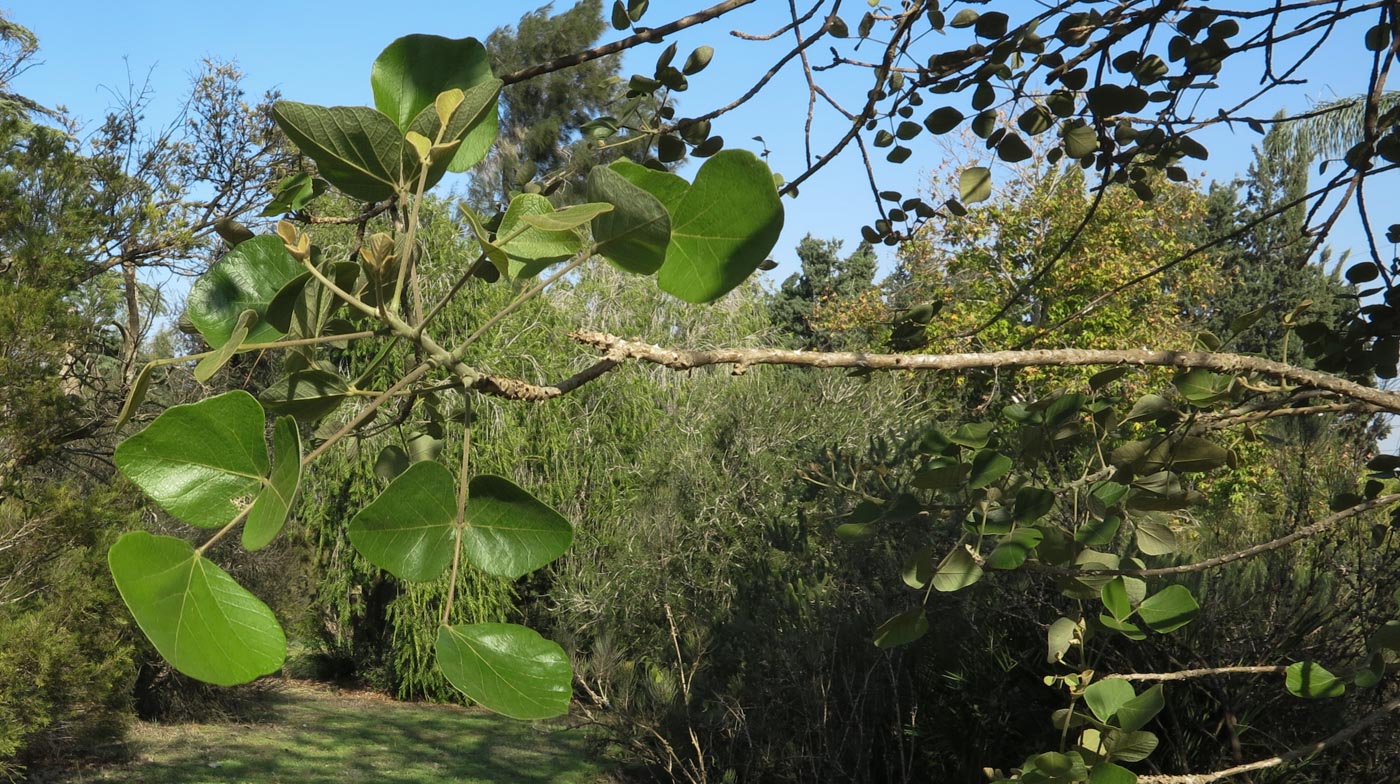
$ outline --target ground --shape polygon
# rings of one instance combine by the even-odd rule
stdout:
[[[97,782],[183,784],[471,784],[492,782],[595,784],[610,781],[583,730],[559,723],[516,722],[479,709],[395,702],[372,693],[339,691],[297,682],[282,682],[267,692],[243,721],[220,723],[137,724],[130,735],[132,758],[127,764],[72,772],[58,781],[74,784]]]

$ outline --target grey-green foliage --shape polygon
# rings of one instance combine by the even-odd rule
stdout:
[[[810,319],[815,308],[831,300],[852,298],[872,289],[877,262],[872,246],[864,240],[856,250],[844,258],[839,255],[843,242],[837,239],[819,240],[808,233],[798,244],[796,251],[802,270],[788,277],[774,296],[771,305],[772,321],[780,330],[793,336],[793,340],[804,348],[824,349],[835,348],[840,338],[813,325]]]

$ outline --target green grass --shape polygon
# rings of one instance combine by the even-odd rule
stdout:
[[[131,735],[132,761],[127,764],[78,772],[65,780],[74,784],[93,782],[185,784],[419,784],[496,782],[594,784],[610,781],[602,764],[593,757],[585,732],[558,724],[518,722],[479,709],[395,702],[375,696],[338,694],[301,685],[289,685],[263,697],[242,721],[225,723],[137,724]]]

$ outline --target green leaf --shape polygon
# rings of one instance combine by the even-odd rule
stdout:
[[[1065,655],[1073,645],[1077,633],[1078,625],[1073,619],[1061,617],[1055,620],[1050,626],[1047,633],[1047,663],[1053,664],[1062,662]]]
[[[158,366],[157,362],[153,361],[145,364],[139,372],[120,410],[113,427],[113,431],[119,431],[127,423],[144,401],[149,390],[153,373]]]
[[[1083,696],[1087,705],[1098,720],[1106,723],[1111,721],[1119,709],[1135,697],[1135,690],[1127,680],[1112,678],[1095,681],[1086,689]]]
[[[608,167],[628,181],[644,190],[661,202],[670,215],[675,216],[677,207],[691,185],[683,178],[668,171],[658,171],[624,159],[615,162]]]
[[[1130,640],[1139,641],[1147,639],[1146,633],[1138,626],[1130,621],[1125,621],[1119,620],[1109,615],[1101,614],[1098,618],[1099,622],[1107,629],[1121,633]]]
[[[1324,668],[1311,661],[1302,661],[1289,665],[1286,671],[1286,686],[1289,692],[1299,697],[1311,699],[1340,697],[1345,691],[1345,685]]]
[[[1128,762],[1139,762],[1148,757],[1158,747],[1158,740],[1154,733],[1142,731],[1136,732],[1108,732],[1106,743],[1109,755],[1112,759]]]
[[[700,304],[716,300],[751,276],[769,255],[781,232],[785,214],[769,169],[755,154],[744,150],[725,150],[705,160],[693,182],[673,205],[653,191],[672,214],[671,241],[657,280],[659,288],[685,301]]]
[[[368,107],[324,107],[288,101],[278,101],[273,105],[272,114],[278,125],[301,152],[315,161],[320,174],[333,185],[351,197],[372,202],[384,200],[395,194],[404,174],[403,159],[405,143],[403,133],[388,116]]]
[[[1169,525],[1155,520],[1143,519],[1135,523],[1136,538],[1139,550],[1144,554],[1150,556],[1157,556],[1170,554],[1176,552],[1179,548],[1175,533]]]
[[[142,630],[156,649],[174,668],[191,677],[223,686],[244,683],[281,669],[286,653],[286,638],[270,609],[215,565],[197,554],[190,544],[174,537],[154,536],[140,531],[124,534],[108,551],[108,564],[120,594]]]
[[[432,106],[440,93],[456,88],[468,94],[473,88],[495,82],[487,53],[481,43],[474,38],[452,39],[433,35],[415,34],[399,38],[386,47],[373,64],[371,82],[376,108],[393,121],[402,133],[408,131],[421,112]],[[449,167],[451,171],[464,172],[482,159],[494,143],[499,131],[499,122],[494,93],[487,109],[466,134]]]
[[[1178,414],[1175,406],[1161,396],[1154,394],[1147,394],[1135,402],[1132,408],[1120,424],[1125,424],[1136,421],[1151,419],[1156,419],[1163,416]]]
[[[1137,784],[1138,780],[1136,774],[1122,767],[1111,762],[1103,762],[1093,767],[1088,784]]]
[[[960,426],[948,439],[953,443],[973,449],[982,449],[986,447],[996,427],[996,422],[981,422],[967,423]]]
[[[549,718],[567,713],[572,693],[572,668],[562,648],[528,628],[514,624],[479,623],[440,627],[436,643],[436,655],[439,668],[450,683],[474,701],[491,710],[516,719],[533,720]]]
[[[1159,633],[1168,633],[1182,627],[1194,619],[1199,611],[1199,605],[1187,587],[1180,585],[1171,585],[1144,600],[1138,607],[1138,615],[1148,627]]]
[[[966,204],[974,203],[986,200],[990,197],[992,190],[991,170],[986,167],[977,166],[965,169],[960,175],[959,184],[961,201]]]
[[[302,471],[300,434],[295,420],[290,416],[278,418],[274,426],[272,467],[268,483],[256,497],[243,528],[242,542],[245,549],[252,551],[262,548],[272,541],[284,526],[299,489]]]
[[[238,348],[245,340],[249,332],[258,319],[258,313],[250,309],[242,312],[237,319],[233,330],[225,342],[197,364],[193,374],[196,380],[201,383],[206,382],[236,354]]]
[[[1098,546],[1112,542],[1122,524],[1122,518],[1116,515],[1107,515],[1101,519],[1090,519],[1081,524],[1076,530],[1074,536],[1075,541],[1088,546]]]
[[[1010,534],[1002,538],[994,549],[985,559],[985,566],[992,569],[1010,570],[1019,568],[1043,538],[1043,533],[1035,528],[1024,527],[1016,529]]]
[[[235,390],[191,404],[173,406],[165,411],[145,429],[122,442],[115,451],[115,462],[121,471],[167,512],[188,524],[201,527],[220,527],[232,521],[240,510],[239,499],[248,504],[263,485],[268,469],[267,449],[264,441],[265,413],[255,399],[246,392]]]
[[[243,342],[269,342],[280,338],[284,333],[266,322],[265,317],[269,304],[284,285],[304,272],[303,268],[286,250],[280,238],[270,235],[264,235],[241,243],[196,281],[191,288],[187,303],[187,315],[210,346],[217,349],[230,341],[245,311],[254,311],[259,321],[248,330]]]
[[[470,480],[466,511],[467,525],[463,532],[464,555],[478,568],[491,574],[512,578],[517,578],[554,560],[565,552],[572,541],[572,527],[562,515],[507,479],[498,476],[482,475]]]
[[[379,479],[386,484],[391,482],[410,467],[411,462],[406,452],[397,445],[390,445],[383,448],[376,457],[374,472]]]
[[[973,459],[971,472],[968,481],[968,488],[976,489],[988,486],[1004,476],[1011,470],[1013,464],[1010,458],[994,450],[987,449],[977,452]]]
[[[1229,399],[1234,383],[1231,377],[1201,369],[1192,369],[1177,375],[1173,380],[1173,384],[1186,400],[1197,407],[1207,407]]]
[[[259,394],[258,398],[266,408],[275,412],[293,416],[302,421],[315,422],[335,410],[348,396],[349,388],[344,378],[334,373],[315,367],[293,372],[273,382]]]
[[[921,548],[906,560],[901,571],[901,577],[905,584],[917,590],[921,590],[927,586],[933,575],[936,567],[933,561],[933,547],[926,546]]]
[[[555,212],[544,212],[536,214],[526,214],[521,217],[522,222],[539,229],[552,232],[573,230],[587,224],[598,216],[613,211],[614,207],[609,203],[583,203],[569,206]]]
[[[1124,621],[1134,613],[1127,592],[1123,578],[1119,576],[1106,583],[1101,590],[1101,598],[1106,608],[1113,617],[1120,621]]]
[[[1055,493],[1044,488],[1029,486],[1023,486],[1017,490],[1014,506],[1014,517],[1017,522],[1025,524],[1031,523],[1043,517],[1051,511],[1055,502]]]
[[[881,649],[904,645],[914,642],[926,634],[929,628],[924,608],[920,606],[894,616],[879,627],[875,635],[874,644]]]
[[[970,551],[964,545],[958,545],[941,561],[932,579],[933,587],[940,592],[953,592],[974,584],[982,577],[983,571],[974,559]]]
[[[326,190],[328,183],[322,179],[303,172],[284,178],[273,189],[274,200],[260,213],[258,217],[269,217],[297,211],[305,208],[313,200],[321,195]]]
[[[430,460],[415,463],[396,477],[375,500],[358,512],[350,521],[348,531],[351,543],[365,558],[399,578],[412,581],[425,581],[439,578],[451,563],[454,547],[454,525],[456,517],[455,483],[452,474],[439,463]]]
[[[941,135],[951,131],[964,119],[964,115],[957,109],[953,107],[940,107],[929,114],[924,122],[925,127],[932,133]]]
[[[1116,724],[1126,732],[1135,732],[1148,724],[1163,708],[1165,704],[1162,684],[1156,684],[1120,706],[1115,714]]]
[[[1366,643],[1366,648],[1369,652],[1384,649],[1400,652],[1400,621],[1391,620],[1386,622],[1369,637]]]
[[[1066,131],[1063,136],[1065,154],[1072,158],[1080,158],[1098,151],[1099,142],[1097,134],[1093,128],[1088,126],[1077,126]]]
[[[512,278],[527,278],[535,276],[550,265],[571,257],[582,249],[583,241],[574,230],[553,230],[538,228],[525,219],[532,216],[549,216],[555,212],[553,205],[543,195],[526,193],[515,196],[511,201],[502,219],[496,235],[496,243],[510,258],[509,273]]]
[[[592,231],[597,253],[624,271],[645,275],[656,273],[664,262],[671,235],[671,220],[665,206],[654,196],[611,168],[599,166],[591,169],[588,180],[588,198],[593,201],[610,203],[614,208],[612,212],[601,214],[592,221]]]

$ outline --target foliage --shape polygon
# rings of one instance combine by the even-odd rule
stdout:
[[[838,240],[818,240],[808,234],[799,242],[796,251],[802,270],[788,277],[774,296],[772,307],[774,323],[794,336],[802,347],[812,349],[830,349],[844,342],[839,337],[816,325],[820,320],[819,313],[845,307],[849,301],[856,300],[872,292],[877,260],[870,244],[864,243],[843,260],[838,256],[842,242]]]

